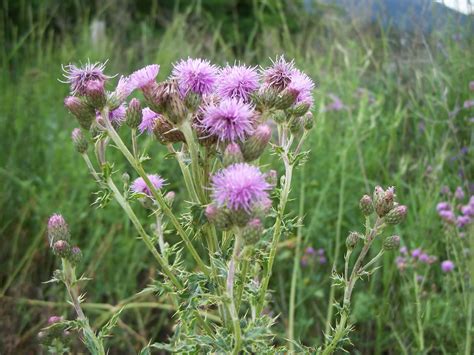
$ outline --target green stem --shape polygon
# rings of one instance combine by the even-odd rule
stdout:
[[[361,272],[367,271],[371,265],[372,266],[375,263],[383,256],[384,252],[385,252],[383,248],[382,248],[377,255],[364,266],[361,270]]]
[[[419,289],[418,282],[416,278],[416,273],[413,273],[414,290],[415,294],[415,299],[416,313],[418,332],[418,341],[420,353],[424,351],[424,333],[423,326],[421,318],[421,306],[419,294]]]
[[[288,338],[290,353],[294,353],[294,339],[295,341],[294,332],[295,302],[296,300],[296,288],[300,266],[301,251],[302,229],[302,222],[304,210],[305,183],[304,176],[304,165],[301,171],[301,183],[299,205],[299,216],[300,222],[298,227],[297,234],[295,253],[294,258],[290,292],[289,311]]]
[[[152,194],[153,197],[157,202],[165,215],[169,218],[179,235],[183,240],[186,246],[195,260],[202,272],[209,276],[209,270],[202,260],[197,251],[192,244],[187,234],[176,217],[173,213],[164,199],[160,191],[158,191],[152,183],[138,160],[134,158],[117,133],[111,124],[108,118],[108,110],[106,109],[102,113],[106,126],[108,134],[117,146],[118,148],[144,181]]]
[[[75,271],[75,269],[68,260],[62,258],[62,266],[64,277],[64,282],[70,299],[76,312],[77,317],[80,321],[81,327],[84,334],[84,338],[90,340],[86,342],[91,353],[95,355],[105,355],[105,352],[102,341],[99,340],[94,332],[90,326],[88,320],[85,315],[81,307],[79,296],[79,291],[76,285],[77,281]]]
[[[234,340],[234,347],[233,354],[239,354],[241,346],[241,332],[240,321],[236,304],[234,296],[234,291],[235,273],[238,267],[238,263],[241,240],[240,232],[235,233],[235,240],[234,244],[233,253],[229,265],[226,285],[227,291],[228,296],[230,300],[230,316],[231,316],[235,339]]]
[[[273,265],[281,233],[281,227],[285,209],[289,195],[291,185],[293,168],[288,159],[287,152],[284,156],[285,170],[285,178],[284,185],[282,190],[276,220],[273,229],[274,230],[266,272],[263,278],[260,293],[259,300],[256,311],[257,316],[261,313],[264,307],[266,291],[267,291],[272,272]]]
[[[241,282],[237,290],[236,307],[238,311],[240,309],[243,293],[245,287],[247,275],[249,267],[250,260],[252,256],[252,249],[250,246],[246,246],[243,251],[242,254],[241,270],[240,274]]]
[[[136,128],[132,128],[131,130],[131,134],[132,146],[133,157],[138,160],[139,159],[138,152],[137,135],[137,130]]]

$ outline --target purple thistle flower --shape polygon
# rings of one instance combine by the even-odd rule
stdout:
[[[127,98],[131,93],[134,89],[134,88],[129,77],[127,77],[121,76],[114,92],[113,93],[114,96],[120,103],[126,100]]]
[[[422,253],[421,249],[417,248],[413,250],[412,249],[411,256],[416,259],[417,258],[422,254]]]
[[[456,199],[460,200],[464,199],[465,195],[463,190],[462,187],[458,186],[455,191],[455,194],[454,195]]]
[[[312,107],[314,100],[312,94],[315,85],[312,79],[304,73],[297,69],[292,72],[291,81],[288,86],[289,89],[294,91],[298,93],[296,99],[295,103],[304,103]]]
[[[287,87],[290,82],[295,69],[294,66],[294,61],[288,62],[285,59],[283,55],[276,58],[275,62],[272,59],[272,66],[263,70],[262,73],[264,83],[273,88],[279,91],[281,91]]]
[[[398,256],[395,260],[397,268],[400,270],[404,270],[406,267],[406,259],[404,257],[400,256]]]
[[[450,223],[454,223],[455,219],[455,216],[453,212],[449,210],[443,210],[438,213],[441,218],[445,221]]]
[[[442,187],[440,192],[441,192],[442,195],[449,196],[451,193],[449,187],[445,185],[445,186]]]
[[[139,178],[135,179],[132,184],[131,186],[131,190],[136,193],[142,193],[147,195],[151,198],[152,194],[150,190],[145,182],[143,178],[139,177]],[[152,175],[147,175],[150,180],[152,184],[157,190],[161,189],[164,184],[165,180],[160,176],[156,174]]]
[[[428,263],[430,259],[429,255],[426,253],[422,253],[423,254],[419,255],[418,261],[419,259],[419,261],[424,263]]]
[[[138,70],[131,74],[130,78],[130,82],[131,88],[135,89],[137,88],[142,89],[154,83],[157,76],[159,72],[160,66],[156,64],[152,64],[144,67],[144,68]]]
[[[463,105],[463,107],[466,109],[470,109],[468,108],[474,107],[474,100],[466,100]]]
[[[153,133],[154,126],[156,121],[160,116],[159,114],[151,110],[151,109],[147,107],[142,110],[142,120],[139,126],[138,127],[140,133],[142,134],[146,131],[149,135]]]
[[[78,67],[72,63],[62,67],[64,74],[65,80],[61,82],[70,84],[71,95],[85,95],[86,91],[86,86],[89,81],[93,80],[97,80],[103,82],[110,78],[103,73],[106,63],[102,63],[98,62],[94,63],[87,62],[84,66]]]
[[[471,221],[469,216],[458,216],[456,222],[458,228],[462,228],[470,223]]]
[[[117,126],[120,126],[125,120],[126,112],[126,108],[125,104],[122,104],[114,110],[109,111],[109,118],[110,122]],[[101,113],[98,110],[96,113],[96,118],[97,122],[101,123],[102,119]]]
[[[178,84],[181,95],[184,96],[190,91],[200,95],[207,94],[212,92],[217,78],[217,67],[211,64],[208,60],[188,58],[187,60],[182,60],[176,64],[174,64],[174,68],[172,72],[172,77],[178,81]]]
[[[64,321],[62,320],[64,319],[60,316],[52,316],[48,318],[48,325],[50,325]]]
[[[407,255],[408,251],[408,248],[406,246],[402,246],[399,251],[401,253],[399,254],[406,255]]]
[[[48,235],[48,239],[51,248],[53,244],[59,240],[69,240],[70,233],[69,232],[69,228],[63,216],[59,214],[54,214],[49,218],[47,227]]]
[[[322,265],[327,263],[327,258],[324,256],[319,256],[319,259],[318,260],[320,265]]]
[[[267,205],[270,201],[267,191],[271,189],[271,185],[266,182],[265,176],[257,167],[244,163],[238,163],[230,166],[220,171],[212,177],[212,197],[218,207],[225,206],[232,210],[245,210],[248,214],[255,205]]]
[[[450,260],[446,260],[441,263],[441,269],[444,273],[448,273],[453,271],[455,267],[454,263]]]
[[[342,101],[339,97],[333,94],[329,94],[330,99],[331,97],[332,102],[328,105],[325,107],[325,111],[340,111],[344,109],[345,107],[345,106]]]
[[[447,211],[451,210],[451,207],[449,203],[447,202],[439,202],[436,207],[436,209],[438,213],[442,211]]]
[[[259,77],[257,72],[254,68],[243,65],[237,65],[233,66],[227,66],[220,71],[218,78],[217,86],[216,90],[219,95],[223,97],[240,99],[246,102],[250,101],[250,94],[256,90],[259,86]]]
[[[473,217],[474,215],[474,206],[469,203],[470,204],[465,205],[461,207],[461,211],[464,216]]]
[[[244,140],[245,136],[253,132],[252,123],[254,114],[253,107],[240,100],[226,98],[216,105],[210,105],[205,108],[203,118],[201,121],[201,127],[211,135],[217,136],[220,141],[229,141],[233,142],[237,140]]]
[[[305,249],[305,254],[312,255],[314,255],[316,252],[314,248],[310,246]]]

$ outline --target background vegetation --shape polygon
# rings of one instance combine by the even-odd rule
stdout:
[[[474,79],[474,38],[468,26],[453,26],[454,32],[423,34],[355,23],[336,7],[316,4],[310,11],[297,1],[139,1],[7,1],[1,3],[0,133],[0,353],[35,353],[40,350],[35,336],[50,314],[70,314],[61,287],[45,284],[55,267],[45,234],[46,218],[55,211],[64,214],[86,258],[82,272],[93,279],[87,286],[87,301],[114,306],[144,288],[156,274],[150,255],[136,239],[136,235],[117,205],[111,203],[104,211],[93,208],[95,186],[69,140],[75,122],[62,106],[68,88],[58,82],[63,63],[108,60],[108,73],[128,73],[152,61],[161,65],[160,80],[168,76],[173,61],[186,56],[202,56],[222,65],[235,58],[248,64],[269,63],[269,58],[283,53],[318,82],[316,125],[306,147],[312,151],[304,170],[298,170],[291,208],[297,215],[301,197],[305,216],[304,247],[324,248],[328,263],[311,262],[300,270],[297,284],[296,335],[304,344],[315,345],[323,340],[329,303],[331,268],[336,258],[338,271],[342,266],[342,246],[348,231],[361,228],[361,216],[357,206],[359,198],[377,184],[397,186],[398,199],[409,207],[408,220],[398,230],[406,247],[420,247],[441,260],[447,259],[450,247],[435,209],[442,186],[462,186],[467,194],[473,177],[473,108],[463,108],[463,102],[474,97],[468,83]],[[358,287],[354,312],[357,330],[353,333],[354,353],[415,353],[419,347],[420,332],[424,338],[424,350],[439,353],[458,353],[466,340],[466,321],[454,276],[443,275],[437,263],[426,269],[426,286],[415,300],[413,281],[396,268],[396,253],[384,259],[382,270]],[[135,353],[151,339],[164,340],[173,328],[172,313],[160,308],[154,297],[144,297],[142,305],[124,311],[112,342],[111,353]],[[276,342],[285,341],[295,236],[289,236],[280,249],[271,286],[274,292],[271,312],[279,316]],[[153,159],[148,168],[166,177],[179,197],[180,183],[175,166],[164,160],[165,150],[150,139],[147,150]],[[94,326],[110,316],[111,308],[87,306]],[[335,110],[334,95],[340,98],[339,110]],[[420,313],[416,315],[413,308],[421,303]]]

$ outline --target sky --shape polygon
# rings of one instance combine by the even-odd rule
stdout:
[[[447,6],[453,9],[463,13],[466,14],[474,14],[474,1],[470,0],[436,0],[437,2],[442,3]]]

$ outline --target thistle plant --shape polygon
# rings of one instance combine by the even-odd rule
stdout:
[[[376,255],[369,262],[366,259],[376,239],[380,239],[382,234],[386,227],[399,224],[405,219],[407,212],[407,207],[396,202],[394,188],[391,187],[385,190],[381,187],[376,186],[372,199],[369,195],[365,195],[361,198],[359,206],[362,213],[365,217],[365,233],[351,232],[346,239],[346,247],[344,271],[342,275],[338,274],[333,275],[334,284],[344,290],[342,302],[334,305],[340,314],[336,324],[327,335],[327,342],[320,350],[322,354],[331,354],[337,349],[343,349],[345,344],[350,342],[348,335],[352,329],[352,325],[349,320],[352,295],[357,281],[373,274],[378,269],[377,262],[386,252],[400,249],[400,236],[392,235],[384,238]],[[351,257],[358,251],[357,258],[356,256],[351,270]],[[356,247],[361,244],[361,250]]]
[[[251,67],[240,63],[220,68],[206,60],[188,58],[174,64],[171,75],[162,82],[155,81],[161,67],[152,64],[120,78],[115,88],[109,91],[111,77],[103,73],[106,65],[99,63],[78,67],[72,64],[65,67],[65,82],[70,85],[70,95],[65,100],[65,105],[81,127],[72,131],[72,140],[99,188],[95,204],[102,208],[114,199],[132,223],[137,233],[158,264],[161,273],[146,289],[166,298],[174,310],[175,332],[167,343],[152,343],[143,350],[144,354],[155,348],[172,352],[209,353],[270,353],[287,351],[285,347],[276,345],[271,327],[276,320],[265,311],[270,300],[269,285],[279,243],[300,221],[287,212],[294,170],[305,162],[308,152],[303,151],[304,142],[313,126],[313,81],[290,61],[280,56],[267,68]],[[387,250],[397,248],[398,237],[392,236],[385,241],[383,250],[369,263],[361,265],[372,243],[386,225],[399,223],[406,213],[406,208],[395,204],[393,190],[377,188],[374,203],[365,197],[361,207],[367,216],[367,235],[352,234],[348,237],[345,275],[339,279],[346,289],[340,319],[323,353],[332,353],[347,334],[350,298],[356,281],[371,272],[368,268]],[[164,146],[179,165],[185,190],[176,191],[185,204],[172,204],[177,193],[167,190],[167,180],[178,178],[159,176],[160,162],[148,156],[143,143],[150,140]],[[89,349],[94,353],[104,353],[103,343],[88,326],[87,318],[80,311],[80,298],[73,292],[71,298],[84,333],[98,347]],[[119,172],[107,153],[111,149],[118,150],[132,171]],[[351,274],[347,271],[351,254],[360,240],[364,240],[364,245]],[[68,275],[65,284],[69,288],[76,283],[66,252],[62,258],[67,261],[62,271]],[[282,164],[274,170],[260,161],[266,152],[274,155]],[[135,210],[145,208],[153,224],[141,222]],[[378,216],[373,226],[369,226],[370,216],[375,208]],[[122,177],[121,188],[117,184],[117,175]]]

